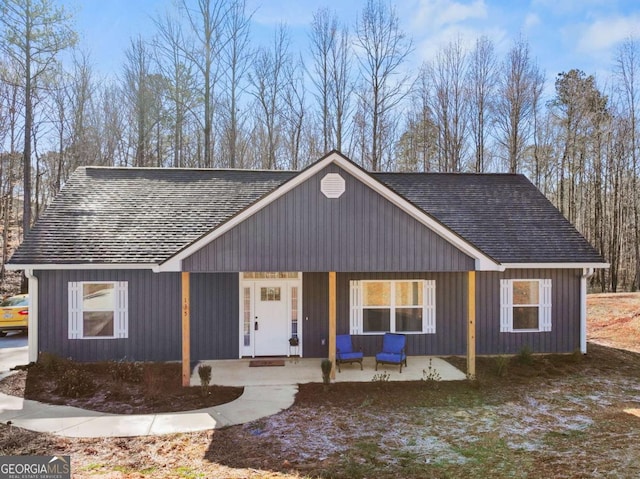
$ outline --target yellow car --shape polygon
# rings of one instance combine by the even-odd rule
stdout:
[[[28,294],[22,294],[20,295],[12,296],[4,299],[0,304],[0,337],[6,336],[8,331],[22,331],[26,332],[28,327]]]

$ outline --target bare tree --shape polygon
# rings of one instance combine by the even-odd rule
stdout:
[[[640,153],[640,145],[638,127],[638,117],[640,106],[640,47],[638,41],[632,38],[627,38],[619,48],[617,53],[615,73],[620,86],[622,102],[624,107],[625,113],[629,120],[631,168],[631,196],[630,201],[632,205],[633,217],[635,268],[635,273],[633,283],[633,290],[640,288],[640,194],[638,190],[638,177],[640,173],[639,157]]]
[[[469,93],[469,122],[471,134],[474,144],[474,172],[485,172],[487,167],[486,154],[486,144],[492,119],[493,103],[497,80],[497,63],[492,41],[485,35],[476,40],[475,47],[470,54],[467,73],[467,81]]]
[[[313,68],[310,74],[310,78],[316,90],[314,95],[319,105],[322,129],[322,151],[327,153],[332,143],[332,115],[331,100],[333,96],[332,74],[330,68],[332,57],[332,53],[335,49],[335,44],[337,40],[338,22],[336,14],[331,12],[328,8],[321,8],[314,13],[311,28],[310,40],[311,44],[311,54],[313,61]]]
[[[406,128],[397,145],[398,171],[439,171],[437,160],[438,150],[437,146],[439,129],[434,120],[432,109],[432,87],[429,68],[425,64],[421,68],[411,93],[410,106],[408,112]]]
[[[55,7],[50,0],[4,0],[0,5],[0,25],[3,30],[2,40],[0,47],[5,54],[11,58],[20,71],[21,86],[24,90],[24,130],[23,171],[23,234],[27,234],[31,226],[31,163],[33,132],[33,103],[34,95],[38,88],[40,79],[52,66],[60,52],[76,43],[76,35],[70,24],[70,17],[62,7]]]
[[[197,0],[194,8],[188,0],[180,0],[181,9],[185,14],[195,40],[194,48],[185,48],[185,53],[199,69],[202,79],[200,90],[202,96],[204,112],[203,126],[204,146],[204,167],[213,167],[213,126],[215,95],[215,88],[220,77],[220,59],[228,41],[224,33],[225,20],[228,13],[228,6],[227,2],[215,0]]]
[[[356,51],[360,66],[361,88],[359,92],[360,101],[370,118],[370,139],[371,143],[368,161],[361,157],[361,161],[373,171],[379,171],[384,153],[383,146],[386,141],[383,137],[385,126],[393,122],[392,116],[400,103],[408,93],[409,76],[401,73],[400,69],[412,50],[412,43],[400,29],[396,10],[381,0],[368,0],[357,22],[355,36]]]
[[[434,114],[439,131],[437,144],[440,167],[440,171],[453,172],[461,171],[466,147],[465,143],[468,109],[465,86],[467,65],[465,53],[460,39],[450,42],[440,50],[429,69],[430,75],[430,81],[433,88],[432,103],[431,108]]]
[[[151,69],[152,57],[149,48],[142,38],[131,39],[130,47],[126,52],[126,61],[124,67],[124,75],[125,91],[128,99],[133,120],[131,126],[135,135],[135,155],[134,166],[151,166],[151,137],[154,120],[153,115],[153,106],[155,94],[152,83],[152,73]]]
[[[258,103],[258,114],[256,120],[261,125],[266,144],[261,154],[262,159],[261,163],[263,168],[272,169],[278,167],[277,158],[277,152],[280,145],[280,121],[283,116],[283,93],[290,80],[286,75],[292,71],[289,67],[291,60],[289,50],[289,36],[285,25],[280,25],[275,34],[272,49],[262,48],[257,53],[253,69],[249,74],[249,80],[251,87],[251,93]]]
[[[520,171],[521,163],[525,149],[532,133],[531,122],[532,118],[535,92],[539,83],[543,81],[544,77],[530,57],[529,46],[525,40],[521,38],[515,42],[502,66],[499,82],[498,95],[496,105],[496,115],[497,139],[504,149],[509,172],[515,173]]]
[[[240,164],[242,155],[240,149],[243,123],[245,114],[240,111],[241,97],[247,87],[246,83],[253,56],[253,52],[250,43],[250,23],[252,15],[247,13],[246,0],[232,0],[224,26],[224,31],[227,42],[226,48],[222,50],[223,77],[225,85],[222,104],[225,109],[225,125],[224,138],[226,149],[228,153],[228,166],[234,168]]]
[[[188,42],[184,35],[180,24],[167,14],[162,18],[156,19],[157,36],[154,41],[154,51],[158,70],[167,81],[167,87],[165,91],[170,108],[170,122],[172,126],[171,138],[173,159],[172,163],[174,167],[184,166],[185,156],[185,131],[188,113],[194,109],[196,101],[195,96],[196,89],[194,76],[196,68],[192,58],[184,53],[185,47],[189,52]]]

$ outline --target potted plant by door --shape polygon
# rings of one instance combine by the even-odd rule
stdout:
[[[299,346],[299,338],[296,336],[292,336],[289,340],[289,344],[291,347],[295,347]]]

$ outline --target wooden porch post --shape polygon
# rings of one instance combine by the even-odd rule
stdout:
[[[182,314],[182,386],[187,388],[190,384],[190,378],[191,374],[190,363],[190,272],[182,272],[182,295],[181,306]]]
[[[467,338],[467,375],[468,379],[475,379],[476,375],[476,275],[475,271],[468,271],[468,316],[467,327],[468,331]]]
[[[328,337],[329,345],[328,351],[329,359],[332,363],[331,378],[335,380],[335,374],[336,366],[335,368],[336,352],[336,317],[337,313],[336,298],[336,272],[329,272],[329,339]]]

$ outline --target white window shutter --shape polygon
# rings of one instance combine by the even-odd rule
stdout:
[[[500,280],[500,332],[513,332],[513,321],[512,317],[513,313],[512,304],[512,281],[503,279],[504,280]]]
[[[128,282],[117,282],[115,285],[115,292],[114,331],[115,338],[128,338]]]
[[[77,282],[68,282],[68,339],[78,339],[82,337],[82,312],[81,303],[82,299],[81,288],[81,284]]]
[[[540,296],[541,300],[540,305],[541,310],[540,321],[540,331],[552,331],[552,279],[546,279],[541,281],[540,292]]]
[[[423,333],[432,334],[436,333],[436,280],[424,281],[423,298],[424,302],[423,311]]]
[[[361,296],[360,281],[351,280],[350,283],[350,334],[361,334],[362,330],[362,307]]]

